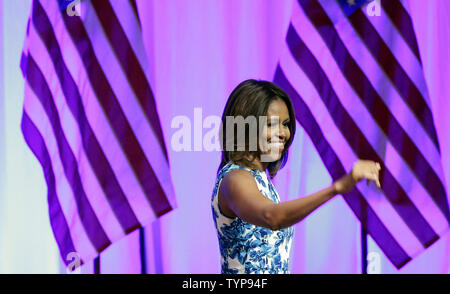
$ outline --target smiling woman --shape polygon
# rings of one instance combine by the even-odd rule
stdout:
[[[223,273],[289,273],[289,259],[293,233],[293,225],[301,220],[321,205],[336,195],[347,192],[359,181],[364,178],[374,181],[379,187],[378,173],[381,165],[372,161],[360,160],[354,166],[352,171],[328,187],[308,196],[294,200],[281,203],[280,198],[271,180],[287,161],[288,151],[295,133],[295,114],[290,100],[286,93],[275,84],[265,81],[247,80],[238,85],[228,99],[222,118],[221,134],[222,156],[212,196],[212,213],[218,236]],[[247,122],[244,124],[230,124],[230,117],[234,121]],[[252,141],[257,143],[257,148],[252,148]],[[242,117],[241,121],[235,118]]]
[[[276,85],[270,82],[265,81],[247,80],[238,85],[231,94],[226,105],[222,118],[221,134],[220,139],[222,143],[222,160],[219,169],[224,167],[230,160],[236,163],[256,169],[268,169],[271,177],[274,177],[277,171],[287,162],[288,150],[292,142],[295,132],[295,116],[291,101],[285,92]],[[231,125],[229,121],[236,122],[238,117],[244,118],[249,123],[244,125],[244,134],[240,135],[239,129],[242,129],[242,124],[235,124]],[[256,149],[252,148],[252,142],[255,139],[259,143]],[[256,160],[260,153],[265,155],[262,161]],[[266,168],[262,168],[261,162],[265,163]],[[257,134],[253,130],[258,130]]]

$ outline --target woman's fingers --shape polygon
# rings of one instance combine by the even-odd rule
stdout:
[[[379,171],[381,170],[381,166],[380,163],[377,162],[376,164],[378,169],[377,178],[377,184],[378,188],[382,189],[381,188],[381,185],[379,179]]]
[[[353,174],[356,181],[366,178],[366,181],[368,185],[370,181],[374,181],[374,182],[377,186],[377,187],[381,188],[381,185],[379,179],[379,172],[381,169],[381,165],[380,163],[369,160],[359,160],[354,166],[352,173]]]
[[[377,186],[379,188],[381,188],[381,185],[379,180],[378,171],[373,171],[373,170],[369,172],[365,175],[365,177],[367,180],[367,184],[369,184],[369,181],[373,181]]]
[[[368,178],[369,179],[373,181],[377,186],[379,188],[381,188],[381,185],[379,179],[378,173],[371,173]]]
[[[379,172],[378,169],[371,169],[371,173],[374,175],[378,176]]]

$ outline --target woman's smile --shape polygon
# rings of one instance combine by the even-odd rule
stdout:
[[[276,142],[271,141],[269,142],[268,143],[269,149],[272,150],[279,150],[277,151],[282,152],[284,149],[284,142],[280,141],[274,141]]]

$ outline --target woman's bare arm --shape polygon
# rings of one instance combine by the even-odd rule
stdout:
[[[380,168],[379,164],[369,161],[358,161],[354,166],[352,172],[344,176],[328,187],[305,197],[277,204],[267,198],[261,194],[252,175],[248,171],[242,170],[234,170],[227,174],[222,181],[220,192],[220,197],[223,197],[219,203],[227,209],[233,211],[235,215],[247,222],[273,230],[277,230],[291,226],[300,221],[324,203],[336,195],[350,191],[357,182],[364,178],[375,182],[379,187],[378,172]]]

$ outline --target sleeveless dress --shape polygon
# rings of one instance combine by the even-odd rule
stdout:
[[[212,195],[212,212],[214,221],[217,231],[220,251],[221,255],[221,272],[233,274],[242,273],[246,274],[279,273],[290,273],[289,266],[289,259],[294,227],[290,227],[275,231],[248,223],[238,217],[232,218],[223,214],[218,204],[218,192],[221,181],[226,174],[231,171],[237,169],[243,169],[249,171],[255,179],[259,191],[266,197],[276,203],[280,202],[279,196],[265,171],[254,170],[240,166],[229,161],[218,173],[214,189]]]

